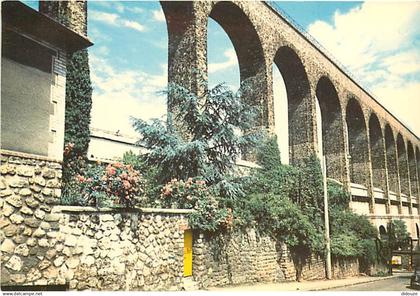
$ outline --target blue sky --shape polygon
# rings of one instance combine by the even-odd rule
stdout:
[[[290,2],[279,1],[278,5],[320,42],[366,86],[378,96],[380,102],[419,135],[420,131],[420,122],[417,117],[420,106],[420,2],[387,3],[373,2]],[[166,112],[165,97],[155,94],[166,86],[167,78],[167,32],[164,17],[159,2],[155,1],[140,2],[134,1],[125,2],[113,1],[89,1],[89,20],[88,35],[95,44],[89,51],[94,88],[92,118],[92,126],[132,134],[128,116],[147,118],[163,116]],[[221,27],[210,19],[208,33],[208,46],[209,80],[210,85],[223,81],[235,89],[239,84],[239,71],[236,57],[231,42]],[[285,96],[279,71],[275,69],[276,100],[284,100],[279,104],[283,110]],[[37,2],[23,1],[36,9]]]

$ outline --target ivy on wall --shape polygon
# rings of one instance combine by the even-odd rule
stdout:
[[[89,127],[91,119],[92,95],[92,89],[90,75],[88,56],[88,52],[86,49],[77,52],[72,55],[67,64],[65,115],[65,132],[63,166],[63,187],[77,174],[80,173],[80,161],[87,159],[87,154],[90,138],[90,132]]]

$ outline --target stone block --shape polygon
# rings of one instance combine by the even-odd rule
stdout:
[[[9,189],[2,189],[0,192],[0,197],[4,197],[9,196],[13,194],[13,193],[14,192]]]
[[[32,191],[31,190],[27,188],[24,188],[19,191],[19,195],[22,196],[27,197],[25,196],[30,196],[32,195]]]
[[[17,224],[21,224],[24,220],[24,219],[21,215],[14,213],[16,214],[12,214],[9,218],[12,223]]]
[[[14,251],[14,254],[26,257],[27,256],[29,255],[29,249],[27,245],[26,244],[22,244],[17,246],[16,247]]]
[[[10,179],[9,178],[8,184],[9,182],[9,187],[15,188],[19,188],[28,187],[29,185],[28,179],[16,176]]]
[[[45,179],[52,179],[56,177],[56,172],[53,170],[48,168],[44,168],[42,175]]]
[[[10,276],[10,280],[15,283],[17,284],[21,284],[25,283],[26,277],[26,275],[24,274],[11,274]]]
[[[35,209],[34,216],[37,218],[41,220],[43,220],[45,216],[45,212],[39,209],[37,209],[36,211]]]
[[[22,268],[22,262],[21,258],[15,255],[13,255],[5,265],[5,267],[17,272],[21,270]]]
[[[29,208],[25,206],[23,206],[20,210],[21,213],[27,215],[32,215],[33,213],[33,211]]]
[[[28,207],[33,208],[37,208],[39,206],[39,202],[33,198],[31,197],[27,197],[29,198],[26,198],[25,202]]]
[[[6,253],[10,254],[14,253],[14,250],[16,246],[11,239],[8,239],[6,238],[1,245],[1,249],[2,253]]]
[[[24,224],[28,226],[33,228],[37,228],[40,225],[41,221],[35,218],[31,217],[29,218],[24,219]]]
[[[42,229],[40,228],[38,228],[34,231],[33,236],[37,238],[41,238],[41,237],[45,236],[46,232]]]
[[[18,208],[22,207],[23,204],[22,199],[20,196],[16,195],[12,195],[6,198],[6,202],[16,208]]]

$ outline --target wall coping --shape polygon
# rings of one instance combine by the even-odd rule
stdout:
[[[43,156],[34,154],[27,153],[15,151],[3,149],[0,149],[0,154],[6,156],[11,156],[16,157],[29,159],[33,160],[44,161],[53,162],[57,163],[62,164],[62,161],[58,159],[52,158],[47,156]]]
[[[411,214],[411,215],[406,214],[400,215],[396,215],[392,214],[388,215],[383,215],[367,214],[366,216],[370,218],[371,219],[390,219],[395,218],[400,219],[404,218],[407,219],[418,219],[420,216],[420,215]]]
[[[144,208],[138,207],[126,208],[122,207],[114,208],[98,208],[94,207],[72,206],[54,206],[52,210],[53,213],[65,213],[63,212],[72,213],[110,213],[133,212],[143,213],[178,214],[190,214],[196,211],[192,209],[176,209],[154,208]]]

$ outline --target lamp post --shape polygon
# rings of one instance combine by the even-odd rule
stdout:
[[[326,255],[326,275],[327,279],[332,279],[331,258],[330,240],[329,227],[329,216],[328,201],[327,182],[326,163],[326,159],[324,155],[322,158],[323,184],[324,194],[324,213],[325,229],[325,233]]]

